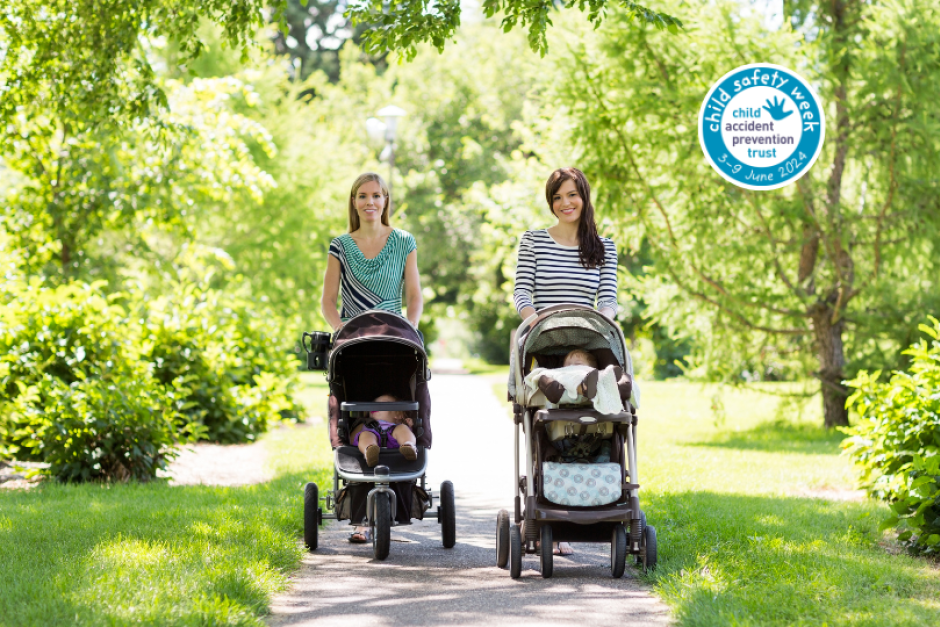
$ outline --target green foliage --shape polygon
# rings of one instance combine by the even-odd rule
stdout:
[[[172,110],[125,127],[85,127],[81,125],[63,125],[45,116],[22,124],[22,136],[13,141],[3,159],[26,178],[7,192],[4,209],[20,248],[32,251],[50,242],[52,255],[39,253],[40,260],[55,257],[59,272],[66,277],[90,277],[102,271],[102,261],[93,257],[104,233],[125,233],[133,243],[144,233],[161,230],[185,235],[191,228],[198,209],[261,201],[263,191],[273,186],[270,177],[252,161],[248,144],[273,154],[274,148],[266,131],[256,122],[232,110],[238,103],[249,109],[259,96],[235,78],[165,82]],[[31,260],[30,266],[51,276],[56,270]],[[110,251],[102,250],[101,256],[111,258]]]
[[[146,481],[155,478],[158,470],[163,470],[176,453],[173,448],[180,441],[174,422],[177,416],[175,396],[148,376],[138,378],[116,375],[80,380],[68,386],[46,374],[39,384],[28,388],[11,404],[12,420],[17,426],[10,440],[23,442],[21,451],[33,443],[37,444],[35,453],[50,465],[48,472],[61,481],[77,482],[94,480],[117,481],[137,480]]]
[[[895,372],[887,382],[880,382],[880,370],[870,374],[864,370],[848,385],[856,390],[847,401],[859,414],[858,424],[846,431],[850,436],[843,444],[846,454],[852,457],[860,476],[860,484],[874,496],[889,502],[894,514],[884,521],[882,528],[897,527],[902,531],[898,538],[914,551],[929,554],[940,554],[940,321],[930,316],[931,326],[921,325],[920,329],[931,338],[930,342],[923,339],[904,352],[913,359],[908,372]]]
[[[49,462],[51,474],[64,481],[150,479],[163,467],[177,438],[173,423],[176,413],[173,391],[157,384],[146,365],[138,360],[137,334],[124,309],[100,294],[102,285],[73,283],[53,288],[44,287],[38,280],[29,284],[7,281],[0,290],[4,297],[0,306],[0,453],[19,459]]]
[[[292,397],[296,361],[286,350],[279,336],[273,313],[267,307],[244,296],[208,288],[203,283],[181,282],[171,293],[158,297],[148,307],[142,351],[143,357],[153,364],[154,378],[168,388],[177,390],[181,423],[184,429],[198,434],[200,438],[223,443],[235,443],[253,440],[281,417],[296,417],[297,409]]]
[[[345,13],[356,24],[364,24],[372,27],[364,34],[363,47],[373,54],[389,51],[400,51],[409,61],[416,56],[419,43],[429,43],[440,52],[444,50],[446,42],[453,38],[460,23],[461,9],[459,0],[392,0],[388,3],[377,0],[361,0],[351,4]],[[482,9],[487,18],[502,14],[501,29],[507,33],[517,26],[528,27],[528,41],[530,49],[544,56],[549,49],[545,31],[552,25],[549,12],[556,8],[556,4],[539,0],[483,0]],[[610,8],[617,7],[633,20],[677,33],[682,24],[680,20],[667,14],[654,11],[631,0],[576,0],[570,4],[587,13],[592,24],[599,25]]]
[[[588,23],[567,22],[566,53],[556,56],[553,74],[570,80],[550,82],[544,115],[568,124],[571,152],[597,189],[597,204],[613,223],[612,230],[649,243],[655,261],[637,286],[657,323],[695,339],[694,372],[711,378],[738,379],[748,373],[786,372],[820,377],[828,408],[844,406],[840,380],[864,365],[898,365],[899,351],[916,325],[911,312],[934,309],[938,292],[932,286],[937,273],[938,217],[935,170],[940,162],[940,128],[931,117],[940,94],[940,64],[936,52],[940,11],[934,2],[814,3],[812,25],[769,31],[756,16],[742,17],[739,2],[695,3],[663,2],[665,10],[683,10],[693,28],[675,38],[648,28],[629,28],[629,18],[616,12],[595,32]],[[816,86],[827,111],[827,140],[815,167],[797,183],[768,193],[742,190],[722,180],[703,159],[697,136],[698,115],[706,88],[733,67],[767,60],[796,70]],[[845,352],[816,350],[831,343]],[[837,425],[845,416],[826,413]]]
[[[6,0],[0,9],[0,74],[6,85],[0,103],[0,152],[4,152],[10,142],[22,137],[22,125],[38,118],[70,127],[79,125],[86,129],[149,117],[168,103],[151,64],[144,42],[147,37],[175,39],[187,58],[198,56],[204,46],[198,32],[201,17],[221,25],[228,44],[246,49],[254,30],[263,24],[263,11],[269,3],[265,0],[114,0],[104,3],[94,0]]]

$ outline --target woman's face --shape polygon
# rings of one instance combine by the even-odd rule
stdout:
[[[574,181],[569,179],[564,181],[553,197],[552,204],[552,209],[554,214],[560,223],[572,223],[577,224],[580,219],[583,207],[583,201],[579,194]]]
[[[386,199],[378,182],[374,181],[369,181],[362,185],[356,193],[355,202],[356,209],[361,223],[368,222],[380,222],[385,205]]]

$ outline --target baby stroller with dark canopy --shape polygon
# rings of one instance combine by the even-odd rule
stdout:
[[[567,304],[549,307],[526,319],[511,337],[509,399],[513,404],[515,431],[515,524],[510,524],[509,512],[501,509],[497,518],[497,565],[503,569],[509,562],[510,576],[519,578],[523,554],[539,554],[542,577],[553,576],[553,542],[611,542],[611,575],[622,577],[628,553],[647,569],[655,568],[657,552],[655,527],[646,525],[645,515],[640,508],[636,447],[636,433],[639,390],[633,380],[633,367],[620,327],[613,321],[584,305]],[[561,368],[566,354],[573,349],[584,349],[595,357],[598,369],[616,365],[631,384],[616,392],[623,411],[601,414],[589,402],[554,405],[539,388],[533,389],[524,379],[535,367]],[[578,457],[602,444],[605,454],[584,461],[565,457],[566,451],[579,450]],[[524,459],[520,462],[520,426],[524,435]]]
[[[330,333],[304,333],[302,342],[307,355],[307,367],[311,370],[326,370],[330,393],[328,403],[329,435],[334,454],[333,486],[322,498],[315,483],[307,483],[304,492],[304,542],[311,551],[318,547],[318,527],[323,519],[350,520],[350,524],[367,525],[371,528],[374,558],[383,560],[389,555],[390,527],[410,523],[412,518],[422,519],[434,499],[426,483],[426,472],[432,439],[430,397],[427,386],[431,376],[422,340],[416,328],[403,317],[387,311],[370,310],[353,317],[330,339]],[[417,447],[417,458],[410,462],[395,449],[381,448],[377,465],[369,467],[357,447],[350,445],[350,436],[358,424],[370,422],[370,411],[403,411],[412,421]],[[455,497],[452,482],[444,481],[441,486],[437,515],[445,549],[455,545]],[[390,393],[401,402],[372,402],[376,397]]]

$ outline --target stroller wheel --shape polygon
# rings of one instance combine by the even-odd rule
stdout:
[[[614,578],[620,578],[624,575],[625,567],[627,544],[627,534],[624,525],[619,523],[614,526],[612,534],[611,545],[611,573]]]
[[[518,525],[512,524],[509,530],[510,560],[510,574],[511,578],[515,579],[519,578],[521,574],[522,554],[523,549],[521,535]]]
[[[444,481],[441,485],[440,502],[440,520],[442,527],[442,540],[444,548],[452,548],[455,544],[456,521],[455,510],[455,495],[452,482],[448,481]]]
[[[318,548],[318,527],[320,520],[318,489],[317,485],[311,482],[306,484],[304,492],[304,543],[312,552]]]
[[[551,578],[553,573],[553,533],[550,525],[545,524],[541,526],[539,546],[540,558],[541,574],[543,578]]]
[[[644,557],[644,568],[647,573],[655,569],[657,562],[657,539],[655,527],[651,526],[645,526],[643,535],[645,552]]]
[[[646,514],[641,509],[640,521],[641,519],[640,530],[640,536],[642,542],[643,534],[644,530],[647,525]],[[639,552],[635,556],[635,563],[637,566],[642,565],[642,556]]]
[[[391,510],[389,499],[385,494],[376,494],[374,503],[375,511],[375,515],[373,523],[373,550],[374,558],[378,560],[385,560],[389,554],[390,542]]]
[[[505,510],[500,510],[497,517],[496,545],[497,551],[497,566],[500,568],[505,568],[509,559],[509,513]]]

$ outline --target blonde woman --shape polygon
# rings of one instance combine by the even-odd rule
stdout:
[[[349,232],[331,241],[321,301],[321,310],[325,318],[335,331],[340,329],[345,321],[361,312],[371,309],[382,309],[402,315],[402,300],[403,292],[407,308],[407,319],[417,328],[423,308],[423,304],[417,262],[417,247],[413,236],[406,231],[391,227],[389,217],[391,200],[388,188],[382,177],[374,173],[366,173],[359,176],[353,184],[349,199]],[[337,296],[342,295],[341,311],[337,305]]]
[[[391,202],[388,186],[379,174],[366,173],[359,176],[353,184],[348,201],[348,232],[331,241],[321,300],[321,313],[335,331],[339,331],[346,321],[358,314],[371,309],[381,309],[401,315],[403,295],[407,306],[407,318],[417,329],[423,307],[417,260],[417,247],[413,236],[406,231],[391,227],[389,217]],[[373,484],[355,483],[348,486],[351,509],[350,524],[357,525],[349,538],[350,542],[361,543],[370,541],[369,528],[359,525],[365,517],[367,495]],[[391,483],[398,499],[396,509],[398,522],[409,522],[412,509],[413,482]],[[336,301],[341,294],[341,310]]]

